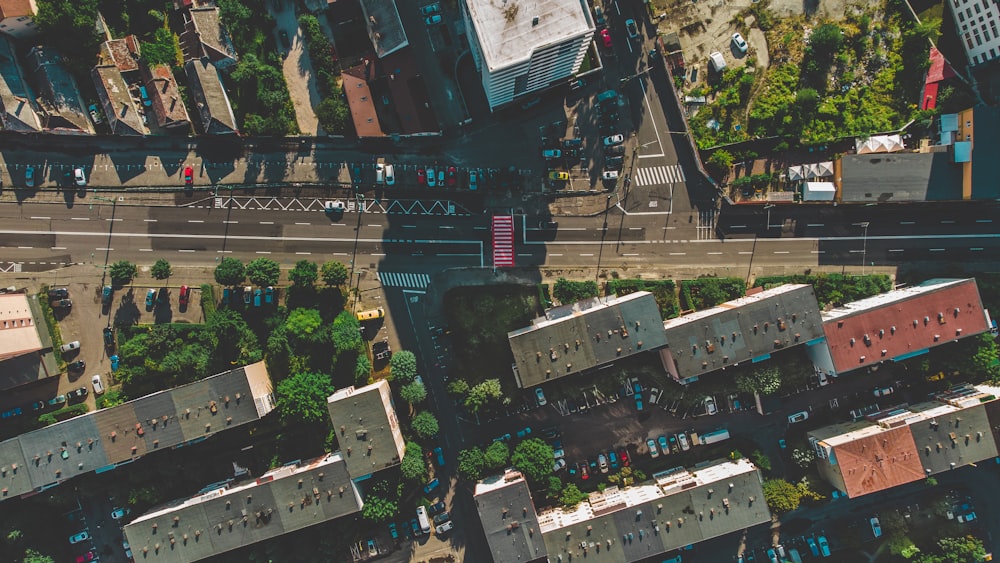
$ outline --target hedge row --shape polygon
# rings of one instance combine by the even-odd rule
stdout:
[[[606,294],[626,295],[638,291],[647,291],[653,294],[663,319],[678,317],[679,311],[678,302],[676,294],[676,285],[673,280],[614,279],[610,279],[606,284]]]
[[[741,278],[726,277],[726,278],[707,277],[694,280],[682,280],[680,293],[685,309],[700,310],[710,308],[722,303],[744,296],[746,292],[745,281]]]
[[[757,278],[754,285],[766,289],[789,283],[796,284],[809,284],[813,286],[820,306],[832,305],[837,306],[892,290],[892,282],[888,275],[880,274],[874,274],[862,276],[846,275],[833,273],[828,274],[777,276],[763,276]]]

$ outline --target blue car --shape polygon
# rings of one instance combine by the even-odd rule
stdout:
[[[613,449],[608,452],[608,459],[610,466],[612,470],[618,470],[618,458],[616,454]]]
[[[392,538],[398,540],[399,536],[396,525],[393,521],[388,524],[388,528]]]
[[[640,384],[636,381],[633,388],[637,411],[642,411],[643,409],[642,390]]]
[[[424,486],[423,490],[425,494],[429,494],[438,487],[440,483],[439,479],[435,478]]]
[[[439,446],[435,447],[433,451],[436,457],[438,465],[443,467],[445,464],[445,459],[443,455],[443,449]]]
[[[112,371],[117,371],[117,370],[119,366],[119,357],[117,354],[115,355],[110,356],[111,366]]]

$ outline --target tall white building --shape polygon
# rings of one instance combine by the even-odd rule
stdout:
[[[555,84],[562,83],[579,71],[595,29],[588,6],[584,0],[465,0],[462,10],[475,63],[481,74],[485,92],[492,111],[520,97],[543,90]]]
[[[974,66],[1000,58],[1000,3],[996,0],[950,0],[949,2],[958,32],[959,37],[965,49],[970,62]]]

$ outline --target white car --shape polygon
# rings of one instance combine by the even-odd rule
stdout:
[[[439,536],[446,533],[454,528],[454,523],[450,520],[442,524],[436,528],[436,532]]]
[[[564,449],[560,448],[553,451],[554,460],[555,459],[560,459],[565,457],[565,453]]]
[[[72,341],[61,346],[60,349],[61,352],[64,353],[79,349],[80,347],[80,341]]]
[[[434,168],[428,167],[426,171],[427,186],[432,188],[436,186],[437,180],[436,174]]]
[[[646,440],[646,444],[650,454],[650,458],[657,458],[659,455],[659,451],[658,451],[656,442],[651,438]]]
[[[93,375],[91,380],[95,395],[96,394],[100,394],[104,393],[104,389],[100,374]]]
[[[395,184],[394,168],[392,164],[386,164],[384,173],[385,179],[385,183],[387,186],[391,186]]]
[[[602,179],[606,181],[610,181],[617,180],[619,176],[619,172],[615,170],[608,171],[604,171],[602,174]]]
[[[566,460],[564,458],[560,458],[555,460],[553,467],[553,472],[557,472],[565,468],[567,464]]]
[[[621,134],[617,134],[615,135],[608,136],[603,139],[603,145],[607,147],[619,145],[624,143],[624,136]]]
[[[649,402],[651,404],[657,404],[660,397],[660,389],[653,387],[650,389]]]
[[[881,397],[889,395],[893,393],[894,391],[893,387],[889,386],[884,387],[878,387],[874,389],[873,393],[875,397]]]
[[[871,527],[875,538],[879,538],[882,534],[882,532],[879,519],[876,517],[872,517],[870,520]]]
[[[788,420],[789,424],[792,424],[804,421],[808,419],[809,415],[808,411],[802,411],[788,416]]]
[[[83,187],[87,185],[86,175],[83,168],[78,167],[73,169],[73,177],[75,185]]]
[[[732,43],[736,48],[740,52],[745,54],[748,50],[748,45],[740,33],[737,32],[732,35]]]
[[[538,406],[543,406],[547,404],[547,401],[544,394],[543,390],[539,387],[535,391],[536,398]]]
[[[705,398],[706,415],[716,415],[718,412],[717,406],[714,397],[709,397]]]
[[[677,438],[680,446],[683,451],[686,451],[690,449],[690,444],[687,437],[686,433],[682,432],[677,434]]]

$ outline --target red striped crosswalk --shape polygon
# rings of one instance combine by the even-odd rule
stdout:
[[[494,267],[512,267],[515,265],[514,242],[514,229],[512,216],[493,216],[492,221],[493,245],[493,261]]]

